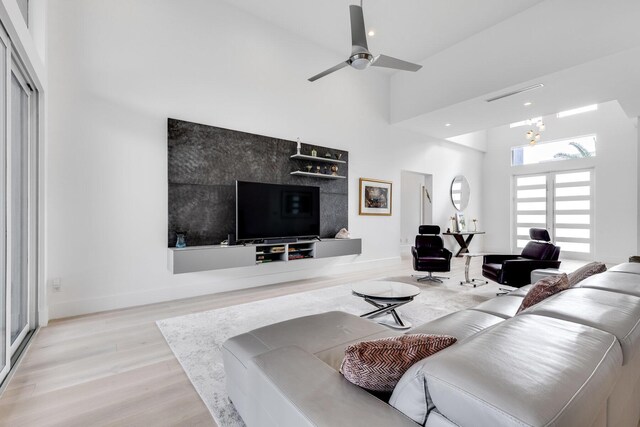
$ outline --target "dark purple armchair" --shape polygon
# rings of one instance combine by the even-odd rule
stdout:
[[[529,232],[532,241],[528,242],[520,255],[488,255],[484,256],[482,271],[483,276],[498,283],[513,287],[521,287],[531,283],[530,278],[532,271],[537,269],[554,268],[558,268],[561,262],[558,260],[560,252],[560,247],[556,246],[552,243],[547,229],[531,228]]]
[[[428,275],[417,278],[418,281],[429,281],[442,283],[442,279],[449,279],[445,277],[432,276],[432,272],[449,272],[452,253],[444,247],[443,239],[440,235],[440,227],[436,225],[421,225],[419,228],[419,235],[416,236],[415,242],[415,246],[411,248],[413,259],[413,267],[415,271],[423,272],[427,272]]]

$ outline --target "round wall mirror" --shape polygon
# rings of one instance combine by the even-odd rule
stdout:
[[[454,206],[458,211],[462,211],[467,208],[469,202],[470,194],[470,187],[468,182],[465,176],[459,175],[454,178],[451,184],[450,192],[451,200]]]

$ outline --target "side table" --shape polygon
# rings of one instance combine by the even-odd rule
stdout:
[[[465,253],[465,282],[461,281],[459,285],[472,284],[475,289],[478,285],[475,283],[477,282],[485,285],[488,284],[488,281],[484,279],[480,279],[472,278],[470,279],[469,275],[469,271],[470,263],[472,258],[488,255],[484,253]]]

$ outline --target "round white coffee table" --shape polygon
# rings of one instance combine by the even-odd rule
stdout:
[[[377,309],[359,316],[366,318],[373,319],[386,314],[393,316],[394,323],[388,322],[381,320],[378,322],[397,329],[407,329],[411,327],[410,323],[402,321],[395,309],[412,301],[420,293],[420,289],[416,286],[398,282],[386,281],[373,281],[354,284],[352,287],[352,293],[357,296],[362,298]]]

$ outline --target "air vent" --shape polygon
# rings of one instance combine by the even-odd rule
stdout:
[[[518,94],[529,91],[544,87],[544,85],[542,84],[538,84],[530,86],[520,89],[516,90],[503,94],[487,99],[486,102],[491,102],[512,96]]]

